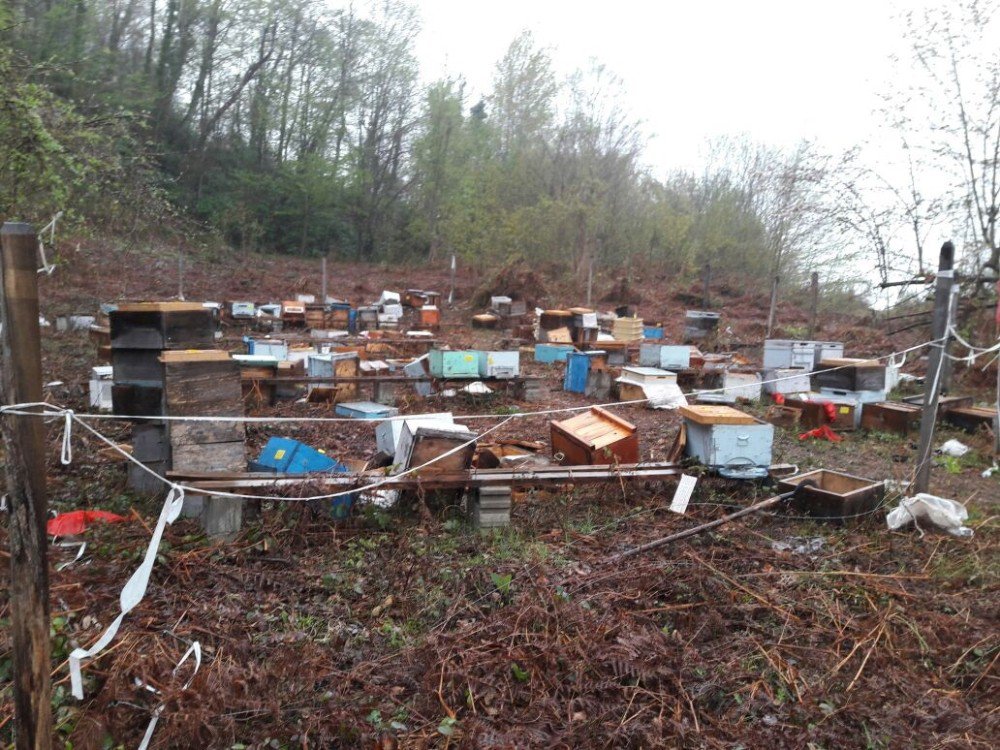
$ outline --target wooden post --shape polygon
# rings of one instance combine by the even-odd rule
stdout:
[[[451,306],[454,301],[454,295],[456,276],[456,257],[453,253],[451,257],[450,274],[450,289],[448,299],[448,305]]]
[[[324,256],[321,260],[321,274],[322,278],[320,303],[325,306],[327,301],[328,291],[327,262],[327,258]]]
[[[776,275],[773,279],[770,301],[770,305],[766,331],[766,338],[770,337],[776,321],[776,310],[778,289],[780,277]]]
[[[178,257],[178,299],[182,301],[185,300],[184,287],[184,271],[185,273],[183,251],[182,249]]]
[[[588,269],[587,291],[586,298],[586,304],[588,308],[591,306],[592,300],[593,265],[593,259],[591,258],[589,262]]]
[[[11,578],[10,589],[14,698],[15,747],[19,750],[50,748],[52,732],[47,548],[44,425],[40,418],[8,415],[2,419],[5,466],[10,513],[9,523]],[[37,275],[37,237],[31,225],[7,221],[0,230],[2,254],[2,366],[0,370],[0,397],[5,404],[41,402],[42,392]]]
[[[710,310],[711,304],[710,292],[711,272],[711,267],[710,263],[706,262],[703,268],[702,280],[703,282],[703,296],[702,309],[707,311]]]
[[[811,275],[810,292],[811,292],[810,329],[810,338],[815,339],[818,331],[818,301],[819,293],[818,272],[813,271]]]
[[[928,358],[928,365],[925,376],[925,393],[920,428],[920,436],[916,470],[913,486],[914,493],[928,492],[933,447],[934,433],[939,402],[941,368],[948,343],[946,339],[939,345],[931,346]],[[953,281],[954,245],[949,241],[942,245],[939,258],[939,268],[936,281],[932,330],[932,340],[937,341],[946,337]]]

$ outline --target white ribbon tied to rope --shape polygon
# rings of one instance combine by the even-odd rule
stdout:
[[[76,699],[84,699],[81,665],[82,660],[92,658],[101,652],[115,637],[125,616],[143,599],[154,564],[161,539],[166,525],[171,524],[180,516],[184,501],[184,490],[174,484],[168,493],[142,562],[122,589],[120,596],[120,613],[96,642],[88,649],[77,648],[69,655],[69,665],[72,694]]]
[[[176,674],[177,671],[193,653],[195,660],[194,671],[182,687],[182,691],[187,689],[200,669],[201,663],[201,651],[199,641],[194,641],[172,670],[172,674]],[[137,750],[146,750],[162,713],[166,705],[162,703],[155,709],[139,746]],[[158,694],[157,690],[136,680],[138,685]]]

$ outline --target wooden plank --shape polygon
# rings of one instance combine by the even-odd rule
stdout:
[[[728,406],[722,405],[699,405],[682,406],[678,409],[681,415],[696,423],[705,425],[720,424],[737,425],[754,424],[755,420],[753,416]]]
[[[351,474],[289,475],[266,473],[204,473],[172,471],[167,474],[168,478],[182,482],[196,489],[276,489],[308,483],[312,486],[344,489],[384,481],[384,487],[397,489],[450,488],[508,485],[523,487],[555,485],[570,483],[598,483],[637,480],[649,481],[666,479],[678,476],[681,470],[678,464],[667,462],[640,464],[622,464],[609,469],[604,466],[555,466],[530,469],[485,469],[454,472],[444,472],[430,476],[387,477],[380,473]]]
[[[124,302],[117,305],[116,311],[127,312],[189,312],[196,311],[204,313],[209,311],[201,303],[180,301],[137,301],[135,302]]]
[[[160,361],[166,363],[211,362],[225,361],[228,362],[232,360],[230,353],[226,351],[214,349],[207,350],[166,350],[161,353],[160,357]]]

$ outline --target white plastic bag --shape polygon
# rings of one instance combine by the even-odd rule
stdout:
[[[940,446],[939,451],[949,456],[956,457],[956,458],[964,456],[970,450],[968,446],[956,439],[950,439]]]
[[[955,536],[969,538],[975,532],[963,524],[968,518],[967,508],[954,501],[924,493],[919,493],[913,497],[905,499],[894,509],[887,514],[886,520],[889,529],[895,531],[913,522],[920,531],[920,524],[925,521]]]

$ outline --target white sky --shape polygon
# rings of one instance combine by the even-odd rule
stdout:
[[[901,51],[899,9],[932,0],[706,0],[693,2],[625,0],[597,2],[593,0],[415,0],[424,26],[416,49],[425,81],[447,75],[462,75],[468,81],[471,103],[489,90],[495,65],[519,31],[531,29],[537,43],[549,49],[558,75],[567,75],[594,57],[623,79],[622,104],[641,122],[650,139],[645,156],[657,178],[674,168],[698,169],[706,140],[719,135],[747,133],[755,140],[774,146],[790,146],[803,138],[816,139],[825,150],[837,151],[873,135],[878,124],[872,110],[894,74],[890,56]]]

